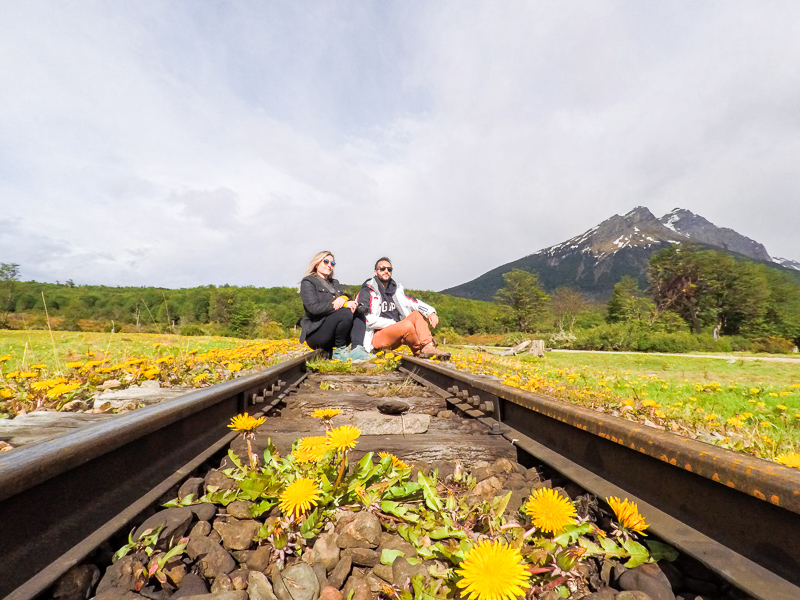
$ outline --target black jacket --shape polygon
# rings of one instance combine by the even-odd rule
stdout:
[[[304,342],[307,336],[321,326],[324,317],[334,312],[333,301],[338,297],[344,295],[342,285],[335,279],[326,281],[336,294],[330,292],[319,275],[313,274],[302,279],[300,286],[300,295],[304,307],[305,315],[301,322],[301,330],[300,343]]]

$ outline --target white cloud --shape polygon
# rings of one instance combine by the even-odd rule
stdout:
[[[338,278],[354,284],[367,276],[377,255],[391,255],[400,280],[410,287],[440,289],[471,279],[496,266],[574,236],[610,216],[644,204],[660,215],[679,205],[764,243],[772,254],[800,259],[791,222],[800,222],[800,178],[795,165],[800,143],[799,6],[794,3],[577,3],[401,2],[292,4],[163,2],[58,4],[33,1],[6,5],[0,40],[0,182],[0,261],[21,263],[24,278],[112,284],[149,284],[173,287],[208,284],[293,285],[312,254],[323,248],[336,252]]]

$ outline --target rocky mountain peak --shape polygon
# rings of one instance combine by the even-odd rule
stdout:
[[[659,220],[669,229],[685,236],[695,243],[705,244],[717,247],[749,257],[756,260],[771,262],[772,259],[763,245],[729,228],[720,228],[701,216],[684,209],[676,208]]]
[[[623,215],[615,215],[584,233],[558,245],[543,250],[536,254],[554,255],[572,252],[580,252],[592,254],[599,260],[624,248],[638,246],[647,247],[668,243],[684,242],[688,240],[682,235],[668,228],[645,207],[640,206]]]
[[[676,208],[659,219],[646,207],[638,206],[626,214],[613,216],[585,232],[568,240],[493,269],[473,280],[442,291],[455,296],[485,300],[491,300],[498,289],[504,286],[503,274],[517,268],[538,274],[544,290],[551,291],[564,286],[576,288],[594,298],[607,299],[622,276],[634,276],[643,290],[648,285],[647,271],[652,254],[672,244],[699,244],[706,248],[727,251],[788,270],[800,270],[800,262],[787,259],[771,259],[764,246],[730,229],[718,227],[706,219],[687,210]]]

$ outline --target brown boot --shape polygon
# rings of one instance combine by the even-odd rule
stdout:
[[[425,346],[421,350],[417,356],[420,358],[435,358],[439,360],[445,361],[449,360],[451,356],[450,353],[441,350],[436,347],[432,341]]]

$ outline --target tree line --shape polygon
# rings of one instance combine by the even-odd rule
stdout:
[[[297,325],[304,313],[297,287],[206,286],[178,289],[147,287],[78,286],[72,281],[54,284],[19,280],[19,265],[0,263],[0,300],[4,308],[0,315],[0,328],[45,328],[49,317],[53,326],[66,330],[86,330],[109,329],[149,332],[171,332],[193,335],[207,334],[238,337],[281,338],[298,334]],[[503,308],[491,303],[465,299],[427,291],[409,291],[414,295],[434,305],[439,315],[441,327],[464,334],[481,333],[502,333],[506,325],[502,319]],[[359,292],[360,285],[345,288],[354,297]]]
[[[494,300],[507,306],[520,331],[541,331],[551,327],[555,330],[553,340],[570,343],[579,340],[575,330],[593,329],[593,334],[583,336],[587,346],[608,349],[637,342],[636,333],[646,336],[652,333],[706,335],[717,341],[725,337],[749,340],[772,340],[770,350],[787,349],[800,343],[800,282],[789,273],[745,260],[737,259],[726,253],[694,247],[672,246],[655,253],[650,259],[648,271],[649,288],[641,290],[635,277],[626,276],[619,281],[605,306],[603,324],[589,318],[589,327],[575,327],[581,319],[586,322],[586,313],[596,317],[598,307],[590,303],[577,291],[567,288],[559,288],[549,295],[540,287],[537,274],[516,269],[503,275],[505,286],[497,292]],[[598,335],[605,334],[618,341],[598,340]],[[662,335],[662,343],[671,342]]]
[[[694,350],[702,339],[732,340],[747,350],[747,344],[736,340],[772,339],[785,341],[782,348],[800,343],[800,283],[787,273],[711,250],[673,245],[652,255],[648,271],[649,287],[642,291],[633,277],[622,277],[607,303],[593,302],[576,290],[564,286],[548,293],[540,286],[538,274],[516,269],[503,275],[504,285],[490,302],[465,299],[429,291],[409,291],[413,295],[436,307],[440,319],[439,334],[454,340],[459,335],[520,333],[546,336],[552,345],[606,349],[675,349],[679,346]],[[0,327],[29,328],[45,327],[48,316],[59,329],[110,329],[269,338],[297,335],[297,323],[304,314],[297,288],[212,286],[178,289],[135,287],[82,286],[69,281],[57,284],[19,281],[20,265],[0,263]],[[349,286],[346,291],[354,297],[360,286]]]

